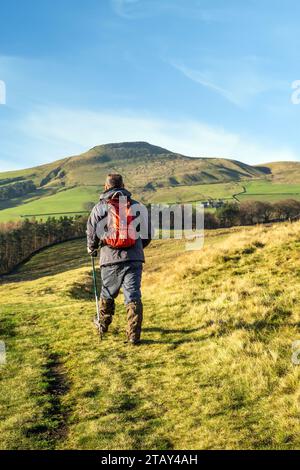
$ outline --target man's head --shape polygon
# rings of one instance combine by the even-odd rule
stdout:
[[[106,179],[105,186],[105,190],[114,189],[119,189],[124,188],[124,184],[122,175],[118,174],[109,174]]]

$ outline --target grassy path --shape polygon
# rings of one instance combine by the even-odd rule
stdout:
[[[5,341],[7,349],[7,364],[0,367],[0,449],[124,449],[299,448],[299,386],[300,368],[291,364],[291,343],[299,338],[300,238],[300,223],[291,225],[215,231],[208,234],[206,247],[200,252],[185,252],[181,241],[156,241],[148,250],[143,286],[145,309],[144,342],[141,347],[133,348],[124,343],[125,311],[120,296],[117,312],[109,335],[100,343],[91,321],[94,313],[91,278],[83,241],[74,241],[51,248],[35,256],[16,273],[7,277],[0,289],[1,302],[0,339]]]

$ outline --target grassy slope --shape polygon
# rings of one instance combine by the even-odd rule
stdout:
[[[295,183],[300,184],[300,161],[296,162],[276,162],[270,163],[256,167],[257,168],[263,168],[267,169],[271,172],[273,181],[277,183],[284,183],[293,184]]]
[[[39,185],[42,179],[52,171],[59,166],[63,167],[69,158],[58,160],[53,162],[35,167],[29,168],[22,170],[18,170],[2,172],[0,174],[0,182],[2,180],[21,177],[25,179],[29,179],[33,181],[36,185]]]
[[[170,187],[159,189],[155,192],[144,196],[144,199],[151,203],[182,203],[187,202],[202,201],[210,199],[232,199],[232,195],[239,193],[243,190],[242,184],[236,183],[222,183],[218,184],[214,184],[196,185],[188,186]]]
[[[208,233],[205,249],[200,252],[185,252],[181,241],[155,241],[148,250],[143,285],[145,309],[144,344],[135,350],[123,343],[125,313],[121,297],[110,334],[100,344],[91,322],[94,309],[92,297],[90,271],[85,254],[84,241],[71,242],[51,248],[35,256],[17,273],[7,278],[0,291],[3,303],[0,322],[0,338],[5,340],[8,352],[8,364],[1,368],[0,423],[0,448],[28,449],[43,448],[117,449],[228,448],[300,448],[299,427],[299,388],[300,368],[291,364],[291,343],[298,338],[299,324],[300,223],[289,225],[216,231]]]

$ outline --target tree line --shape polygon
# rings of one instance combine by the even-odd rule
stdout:
[[[205,229],[229,228],[233,226],[241,226],[261,224],[291,220],[291,221],[300,219],[300,201],[289,199],[272,203],[260,201],[247,201],[240,203],[235,201],[227,203],[220,207],[214,212],[205,211],[204,224]],[[174,229],[175,212],[170,207],[166,206],[161,210],[170,213],[170,228]],[[193,209],[193,220],[192,222],[193,228],[196,228],[196,216],[197,210],[195,206]],[[184,212],[184,205],[181,206],[182,216],[181,224],[175,224],[183,228]],[[162,219],[160,216],[159,229],[162,225]],[[151,211],[150,205],[146,207]]]
[[[45,221],[32,220],[26,219],[23,221],[11,222],[4,224],[0,224],[0,275],[10,272],[16,266],[28,258],[29,256],[43,248],[57,243],[84,236],[86,229],[86,217],[62,217],[58,218],[50,217]]]
[[[19,181],[12,183],[7,184],[0,186],[0,201],[3,201],[11,199],[22,196],[28,193],[32,192],[36,190],[36,186],[33,182],[32,180],[26,180],[24,181]]]
[[[289,199],[272,203],[260,201],[247,201],[240,203],[234,202],[225,204],[214,213],[207,213],[205,217],[205,228],[211,229],[220,228],[225,228],[233,226],[237,226],[263,224],[273,222],[277,222],[300,219],[300,201]]]

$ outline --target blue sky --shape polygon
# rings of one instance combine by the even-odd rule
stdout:
[[[125,0],[25,0],[11,0],[1,4],[0,52],[0,80],[6,84],[6,105],[0,105],[0,171],[32,166],[82,152],[98,144],[121,141],[142,140],[193,156],[220,156],[252,163],[261,163],[278,160],[300,160],[300,106],[291,104],[292,82],[300,78],[299,53],[300,47],[299,20],[300,4],[295,0]]]

